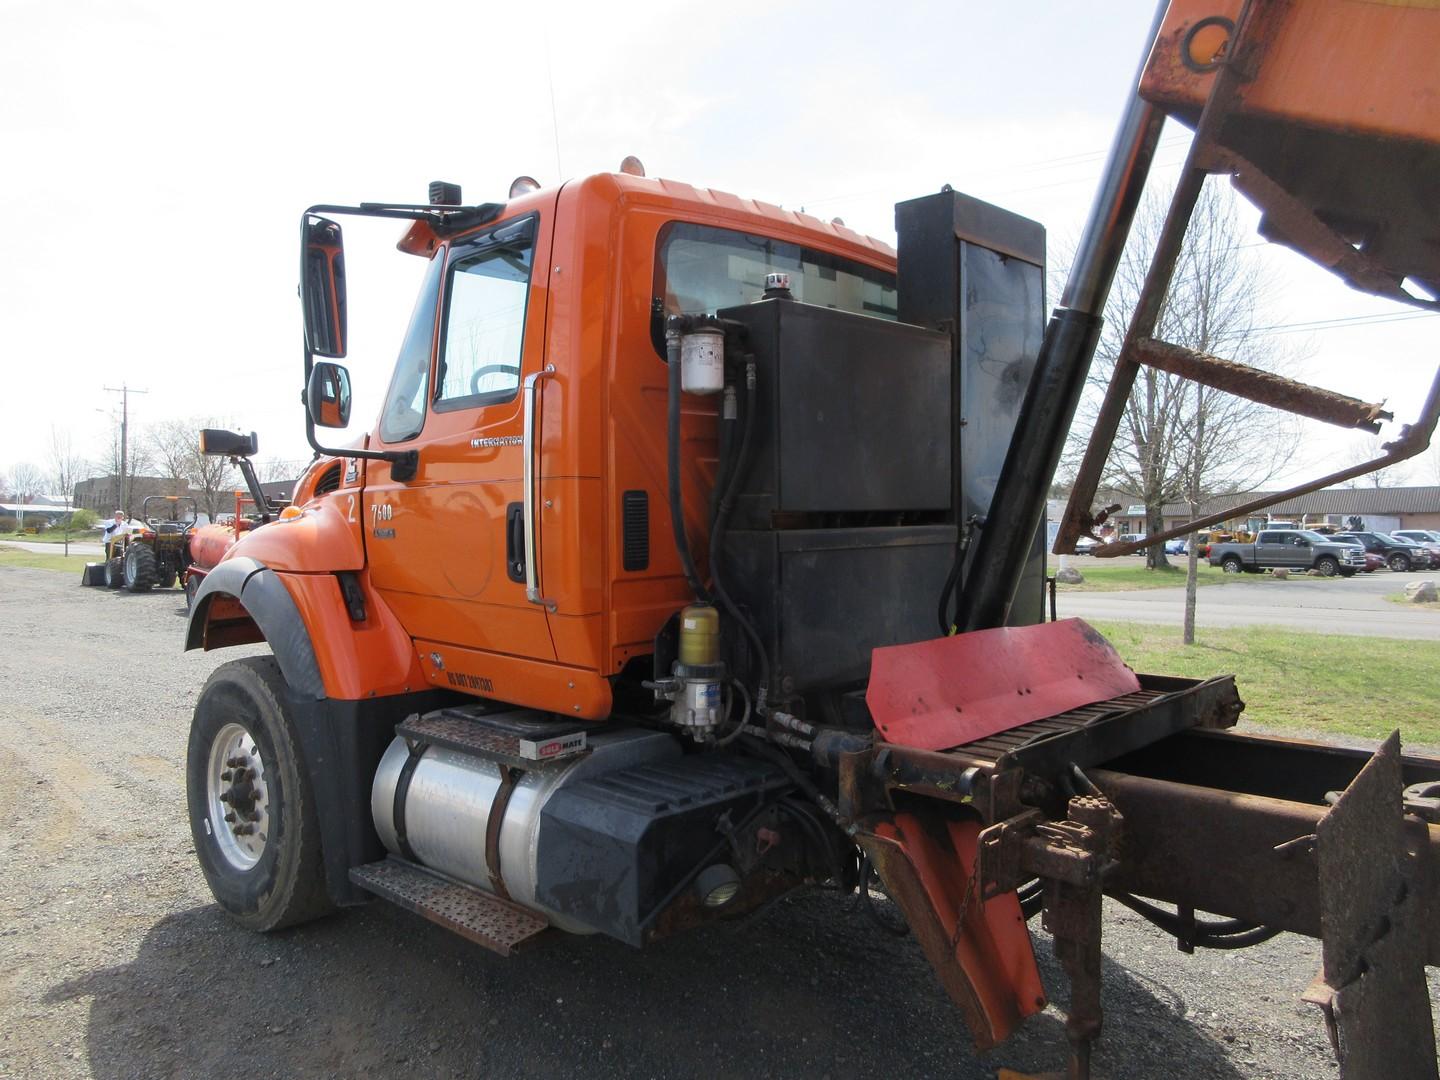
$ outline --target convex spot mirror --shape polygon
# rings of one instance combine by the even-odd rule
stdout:
[[[346,355],[347,307],[342,232],[338,223],[322,217],[307,216],[303,227],[302,246],[301,293],[307,349],[315,356],[342,358]]]
[[[255,455],[258,451],[258,438],[255,432],[244,434],[222,429],[201,429],[199,442],[201,455],[210,456],[245,457]]]
[[[351,408],[351,391],[349,373],[344,366],[326,362],[315,362],[307,384],[306,395],[306,405],[310,417],[316,426],[331,428],[345,428],[349,423]]]

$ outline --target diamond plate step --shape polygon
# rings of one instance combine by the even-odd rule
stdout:
[[[587,751],[586,726],[530,710],[511,710],[503,712],[483,712],[484,707],[461,706],[409,717],[396,727],[396,733],[412,742],[437,746],[525,769],[542,768],[553,762],[563,762]]]
[[[388,857],[382,861],[350,869],[349,876],[354,884],[425,918],[499,954],[507,956],[534,943],[549,926],[544,917],[475,888],[454,882],[405,861]]]

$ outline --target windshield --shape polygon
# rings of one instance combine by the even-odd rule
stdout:
[[[685,222],[671,222],[661,230],[658,241],[652,307],[654,314],[652,334],[657,352],[664,357],[664,317],[673,314],[715,314],[718,309],[751,303],[762,298],[767,273],[788,272],[793,298],[804,303],[892,320],[898,318],[895,274],[790,242]]]
[[[1382,540],[1393,543],[1400,546],[1417,546],[1414,541],[1406,537],[1389,534],[1378,534]]]
[[[1336,542],[1336,538],[1308,530],[1301,530],[1299,534],[1312,543],[1331,543]]]

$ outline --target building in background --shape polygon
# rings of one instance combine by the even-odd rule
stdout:
[[[1359,518],[1366,530],[1382,532],[1403,529],[1440,529],[1440,486],[1417,487],[1329,488],[1280,503],[1261,514],[1261,520],[1284,520],[1307,526],[1322,524],[1351,525],[1350,518]],[[1122,496],[1111,499],[1122,507],[1111,520],[1119,533],[1146,533],[1145,508]],[[1213,497],[1200,504],[1198,516],[1206,517],[1263,497],[1266,492],[1249,492]],[[1188,504],[1176,503],[1163,506],[1165,531],[1180,527],[1191,517]],[[1245,527],[1251,519],[1243,516],[1225,521],[1224,526],[1232,529]]]

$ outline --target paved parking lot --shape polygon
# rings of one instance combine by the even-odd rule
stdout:
[[[1206,586],[1197,590],[1196,624],[1209,627],[1280,626],[1322,633],[1432,640],[1440,640],[1440,605],[1405,605],[1386,600],[1385,596],[1402,592],[1410,581],[1434,580],[1440,585],[1440,569],[1397,573],[1385,569],[1348,578],[1308,578],[1300,582],[1244,581]],[[1184,587],[1109,592],[1061,591],[1056,603],[1060,617],[1178,625],[1183,621]],[[1070,563],[1084,575],[1087,568],[1100,565],[1102,561],[1078,556]],[[1143,565],[1141,557],[1103,561]]]

